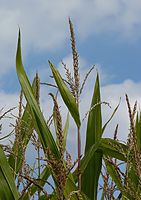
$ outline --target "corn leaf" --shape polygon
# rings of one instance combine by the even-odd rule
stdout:
[[[99,151],[99,150],[103,152],[104,155],[112,157],[122,161],[127,161],[127,157],[126,157],[128,149],[127,145],[121,143],[114,140],[110,138],[101,138],[100,144],[97,151]]]
[[[93,156],[96,151],[98,152],[102,152],[103,155],[110,156],[117,159],[124,161],[126,161],[126,156],[128,149],[127,145],[125,145],[114,140],[109,138],[101,138],[98,142],[90,147],[90,148],[81,160],[81,172],[83,176],[84,171],[87,170],[87,167],[90,161],[93,157]],[[77,168],[73,173],[74,180],[77,181]]]
[[[68,199],[68,198],[72,192],[77,191],[78,191],[78,189],[75,184],[73,177],[72,178],[71,173],[68,177],[64,193],[65,198]],[[85,200],[89,200],[89,199],[82,191],[81,193],[82,199]],[[77,195],[78,194],[74,194],[71,198],[71,200],[78,200],[79,199]]]
[[[129,193],[126,188],[125,189],[119,174],[115,168],[110,162],[105,159],[104,159],[106,166],[106,168],[109,174],[112,178],[118,188],[122,193],[123,197],[127,197],[126,198],[131,200],[135,200]]]
[[[3,175],[2,170],[0,166],[0,200],[4,199],[8,200],[9,198],[14,199],[13,195],[12,194],[8,184],[5,177],[4,178],[4,173]]]
[[[100,140],[102,135],[102,124],[101,107],[100,103],[101,101],[100,96],[100,92],[99,77],[97,73],[96,83],[95,84],[93,96],[91,105],[91,109],[94,105],[98,104],[89,114],[88,118],[87,129],[86,137],[85,154],[86,156],[86,154],[90,148]],[[102,164],[102,152],[95,152],[93,155],[93,156],[89,162],[86,169],[82,175],[82,191],[92,200],[96,200],[97,198],[97,194],[98,182],[101,170]]]
[[[114,116],[119,107],[120,103],[119,101],[119,103],[114,110],[111,116],[108,120],[104,125],[102,129],[102,134],[104,132],[107,126]]]
[[[140,152],[141,150],[141,113],[137,113],[135,127],[137,138],[137,145]]]
[[[74,97],[70,91],[67,87],[62,78],[59,72],[53,64],[49,61],[49,64],[53,74],[53,76],[59,89],[61,95],[63,100],[71,114],[76,123],[76,124],[79,128],[81,124],[80,119],[78,108]]]
[[[100,146],[100,141],[90,147],[88,151],[87,150],[87,154],[86,152],[84,156],[81,160],[81,171],[82,177],[85,171],[86,169],[87,171],[87,167],[93,157],[95,152],[97,151],[99,146]],[[76,169],[73,173],[73,177],[76,183],[77,180],[77,177],[78,169]]]
[[[12,172],[6,158],[2,148],[0,145],[0,199],[3,200],[18,200],[19,195],[17,190],[16,187],[15,182],[13,177]]]
[[[18,77],[24,94],[27,101],[29,105],[32,117],[34,122],[34,126],[39,136],[39,138],[43,147],[44,151],[45,151],[48,146],[52,152],[55,156],[59,158],[60,156],[60,155],[55,142],[51,133],[47,125],[42,113],[34,96],[32,88],[25,72],[22,62],[21,50],[20,37],[20,32],[19,30],[19,35],[18,42],[16,58],[16,68]]]

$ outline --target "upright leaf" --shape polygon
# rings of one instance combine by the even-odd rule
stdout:
[[[87,154],[88,150],[101,139],[102,133],[102,122],[101,109],[100,100],[101,102],[100,96],[100,92],[99,77],[97,73],[96,83],[95,84],[93,96],[91,105],[91,109],[94,105],[99,104],[89,113],[87,127],[86,139],[85,154]],[[102,152],[95,152],[88,165],[86,169],[82,175],[82,191],[92,200],[96,200],[97,198],[97,192],[99,176],[101,171],[102,163]]]
[[[141,150],[141,113],[137,113],[136,121],[135,126],[136,133],[137,139],[137,145],[140,152]]]
[[[18,42],[16,58],[16,67],[17,73],[19,80],[20,83],[26,99],[29,104],[32,117],[34,122],[34,126],[39,136],[39,138],[43,147],[44,151],[46,151],[46,148],[49,147],[53,154],[57,156],[59,159],[60,155],[55,142],[51,133],[48,127],[41,111],[35,98],[33,93],[32,88],[25,72],[22,62],[21,50],[20,37],[20,32],[19,30],[19,35]]]

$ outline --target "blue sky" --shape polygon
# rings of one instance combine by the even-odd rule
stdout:
[[[49,76],[51,73],[48,64],[49,59],[59,68],[62,73],[63,70],[60,64],[61,60],[65,61],[71,67],[71,50],[68,17],[71,17],[74,27],[76,35],[76,41],[80,59],[80,70],[82,74],[82,79],[89,68],[95,63],[100,73],[102,100],[107,101],[112,105],[112,109],[118,104],[120,96],[122,98],[119,110],[106,132],[106,135],[112,137],[116,124],[119,123],[119,137],[124,140],[127,136],[129,124],[124,94],[128,92],[132,105],[136,99],[140,105],[141,99],[141,79],[140,77],[141,69],[141,1],[139,0],[90,0],[73,0],[69,1],[61,0],[59,1],[55,0],[51,1],[47,0],[2,1],[0,0],[0,55],[0,107],[8,108],[17,105],[20,88],[16,74],[15,65],[15,59],[18,31],[20,25],[22,36],[22,42],[23,62],[28,75],[31,81],[37,70],[41,77],[41,81],[50,82]],[[86,86],[87,87],[81,101],[82,119],[85,112],[89,109],[90,99],[92,94],[96,71],[91,74]],[[43,108],[47,109],[46,101],[48,92],[43,87],[42,98],[42,104]],[[106,121],[112,111],[108,108],[104,106],[103,111],[103,121]],[[3,134],[7,133],[7,126],[6,124]],[[65,109],[62,107],[62,113],[65,113]],[[70,126],[73,130],[73,121]],[[52,101],[47,104],[52,106]],[[73,145],[74,140],[70,139]]]

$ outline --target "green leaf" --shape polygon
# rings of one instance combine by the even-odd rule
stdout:
[[[100,145],[100,141],[90,147],[88,151],[87,150],[87,154],[86,152],[84,156],[81,160],[81,171],[82,177],[85,171],[86,169],[87,171],[87,167],[89,163],[92,159],[95,153],[98,149]],[[73,177],[76,183],[77,180],[77,177],[78,169],[76,169],[73,173]]]
[[[128,199],[132,200],[136,200],[132,197],[134,196],[131,196],[126,188],[125,189],[119,174],[113,165],[111,163],[110,164],[108,160],[104,159],[106,166],[106,168],[109,174],[112,178],[118,188],[122,193],[122,195]],[[136,191],[132,191],[134,195],[134,193]]]
[[[8,198],[14,199],[13,194],[12,194],[8,184],[5,177],[4,176],[3,172],[2,171],[1,166],[0,169],[0,200],[6,199],[6,200],[10,199]]]
[[[16,68],[18,77],[24,94],[26,99],[29,104],[30,109],[32,117],[34,122],[34,126],[39,136],[39,138],[43,147],[44,151],[46,151],[46,148],[49,147],[51,151],[55,156],[59,158],[60,156],[60,155],[53,137],[47,125],[42,113],[34,96],[32,88],[25,72],[22,62],[21,50],[20,37],[20,32],[19,30],[19,35],[18,42],[16,58]]]
[[[87,170],[87,167],[90,161],[93,157],[93,156],[96,151],[101,153],[107,156],[110,156],[117,159],[124,161],[126,161],[126,156],[128,149],[127,145],[125,145],[114,140],[109,138],[101,138],[98,142],[90,147],[90,148],[81,160],[81,172],[83,176],[84,171]],[[74,180],[77,181],[77,169],[76,169],[73,174]]]
[[[102,129],[102,133],[103,133],[105,129],[114,116],[119,107],[120,103],[119,101],[119,103],[114,110],[111,116],[105,124]]]
[[[95,84],[93,96],[91,106],[91,108],[95,105],[99,103],[89,114],[88,118],[87,129],[86,139],[85,154],[86,156],[86,154],[90,148],[100,140],[102,135],[102,124],[101,107],[100,103],[101,101],[100,96],[100,92],[99,77],[97,73],[96,83]],[[102,164],[102,152],[95,152],[93,156],[89,162],[86,169],[82,175],[82,191],[92,200],[96,200],[97,198],[97,194],[98,182],[101,170]]]
[[[19,195],[17,190],[13,176],[11,170],[4,153],[2,148],[0,145],[0,199],[3,200],[18,200]]]
[[[71,114],[76,123],[77,127],[80,127],[81,124],[80,119],[78,108],[74,97],[70,91],[67,87],[62,78],[59,72],[53,64],[49,61],[49,64],[53,74],[53,76],[59,89],[61,95],[63,100]]]
[[[69,199],[68,198],[71,193],[71,192],[76,191],[78,191],[78,189],[75,184],[73,177],[72,177],[70,173],[69,176],[68,176],[66,185],[64,193],[65,199]],[[82,192],[81,191],[81,195],[83,199],[84,200],[89,200],[87,196]],[[78,200],[78,198],[76,194],[74,194],[71,198],[71,200]]]
[[[99,150],[103,152],[104,155],[112,157],[122,161],[127,161],[127,157],[126,157],[128,150],[128,149],[127,145],[121,143],[114,140],[110,138],[101,138],[100,144],[98,148],[98,152]]]
[[[100,145],[100,141],[98,142],[89,148],[89,149],[86,153],[81,161],[81,170],[82,176],[86,169],[87,171],[89,164],[90,161],[91,163],[91,159],[92,160],[95,153],[98,149]]]
[[[137,139],[137,145],[140,152],[141,150],[141,113],[137,113],[135,127]]]

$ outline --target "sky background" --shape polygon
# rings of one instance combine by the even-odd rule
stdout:
[[[64,73],[61,64],[61,59],[71,68],[72,65],[70,36],[68,18],[70,16],[74,26],[77,48],[79,55],[79,63],[81,78],[83,81],[84,75],[94,63],[100,75],[102,101],[106,101],[110,103],[112,109],[106,106],[102,106],[103,112],[103,123],[108,120],[112,112],[118,103],[121,96],[121,101],[119,109],[112,122],[104,134],[104,136],[112,137],[117,123],[119,124],[119,130],[118,135],[120,140],[125,140],[127,136],[129,127],[127,107],[125,100],[125,93],[128,93],[132,106],[137,99],[139,110],[141,99],[141,38],[141,0],[86,0],[73,0],[69,1],[63,0],[39,0],[26,0],[20,1],[16,0],[10,1],[6,0],[0,2],[0,90],[0,108],[4,107],[4,110],[17,105],[19,98],[20,87],[17,78],[15,66],[15,59],[18,31],[20,26],[22,37],[22,47],[23,61],[25,68],[31,82],[37,70],[43,82],[49,82],[53,81],[49,78],[51,74],[48,63],[48,60],[52,61],[59,69],[62,75]],[[95,69],[91,74],[86,84],[81,100],[81,118],[83,118],[90,105],[96,73]],[[52,104],[51,99],[48,95],[50,89],[41,85],[41,100],[42,108],[45,116],[50,116]],[[71,121],[70,127],[72,135],[69,136],[69,150],[75,154],[76,150],[74,146],[76,139],[76,135],[73,121]],[[3,127],[2,136],[6,135],[9,131],[7,121],[3,120]],[[86,119],[83,124],[82,138],[84,143],[85,137]],[[59,100],[63,116],[66,117],[66,111],[60,99]]]

